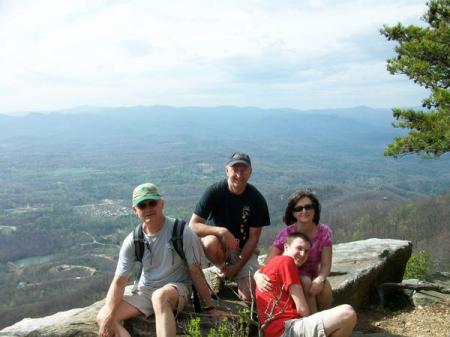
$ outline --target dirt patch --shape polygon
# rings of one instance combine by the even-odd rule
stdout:
[[[396,311],[392,311],[385,309],[376,308],[366,311],[358,312],[358,323],[355,330],[365,333],[387,333],[394,336],[411,337],[450,337],[450,302],[444,303],[436,303],[431,305],[414,307]]]
[[[49,273],[51,273],[55,275],[55,277],[60,278],[65,277],[63,278],[82,277],[89,277],[93,275],[95,273],[96,269],[90,267],[77,265],[71,265],[64,264],[56,266],[55,266],[49,269]]]

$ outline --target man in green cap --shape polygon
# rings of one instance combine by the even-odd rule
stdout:
[[[170,243],[175,220],[165,216],[163,212],[164,201],[156,186],[150,183],[138,185],[134,190],[132,197],[132,210],[142,222],[143,237],[145,249],[142,259],[143,270],[136,289],[131,290],[131,286],[126,287],[129,276],[137,260],[132,232],[125,239],[121,247],[115,275],[106,297],[105,304],[98,313],[97,320],[99,327],[99,335],[103,337],[130,337],[129,333],[121,326],[121,321],[143,314],[146,316],[155,315],[156,333],[158,337],[165,336],[176,337],[176,325],[174,311],[180,312],[189,300],[191,280],[203,303],[203,310],[214,317],[223,316],[225,313],[215,309],[212,303],[208,287],[203,275],[200,258],[202,251],[201,243],[197,236],[186,225],[183,235],[183,248],[186,262],[177,254]]]
[[[208,187],[196,206],[189,225],[196,234],[202,238],[205,254],[210,261],[220,269],[221,276],[232,279],[236,279],[238,283],[238,291],[241,298],[246,301],[252,301],[251,291],[254,289],[253,274],[259,267],[256,253],[259,239],[262,231],[262,227],[270,225],[270,219],[267,204],[261,193],[252,185],[248,183],[252,172],[251,158],[246,154],[241,152],[235,152],[230,156],[225,167],[225,171],[227,178]]]

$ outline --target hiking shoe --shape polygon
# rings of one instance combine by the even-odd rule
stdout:
[[[214,294],[218,294],[222,290],[224,281],[222,277],[221,278],[221,273],[220,269],[214,266],[203,270],[204,271],[205,277],[208,284]]]

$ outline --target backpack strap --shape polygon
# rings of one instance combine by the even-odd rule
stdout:
[[[142,273],[143,267],[142,260],[144,253],[145,246],[144,245],[144,237],[143,233],[142,224],[138,224],[140,225],[137,225],[133,232],[133,238],[135,253],[136,260],[140,263],[140,266],[138,271],[136,275],[132,290],[133,293],[135,293],[137,289],[138,283]]]
[[[173,247],[182,260],[186,262],[186,259],[183,247],[183,234],[186,223],[186,221],[178,219],[176,219],[174,223],[172,234],[172,236],[170,240],[172,244]]]
[[[144,246],[143,233],[142,224],[138,224],[140,225],[137,225],[133,232],[133,239],[135,251],[135,256],[137,261],[142,262],[142,260],[144,253]]]
[[[173,227],[172,236],[170,240],[174,249],[183,261],[187,263],[183,247],[183,237],[184,229],[187,222],[181,219],[176,219]],[[198,292],[192,284],[192,299],[194,306],[194,311],[197,313],[202,312]]]

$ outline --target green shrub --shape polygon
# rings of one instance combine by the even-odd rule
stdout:
[[[210,329],[207,336],[210,337],[230,337],[234,336],[233,322],[227,319],[228,318],[224,318],[222,319],[221,319],[219,324],[217,327],[213,328]]]
[[[404,275],[404,279],[427,279],[431,276],[431,272],[432,262],[430,254],[424,250],[419,250],[421,251],[413,252],[410,258],[407,263]]]
[[[190,337],[202,337],[201,332],[200,322],[200,318],[198,317],[196,318],[192,318],[188,323],[186,327],[186,335]]]
[[[250,312],[248,309],[244,309],[239,312],[239,319],[234,319],[222,318],[216,327],[211,328],[208,332],[207,337],[249,337],[249,322]],[[202,337],[201,326],[201,321],[198,317],[196,318],[192,318],[188,323],[186,327],[186,335],[190,337]]]

